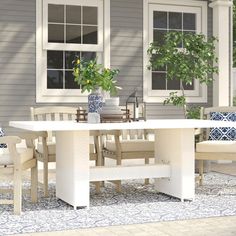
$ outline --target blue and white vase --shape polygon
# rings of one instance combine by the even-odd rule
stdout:
[[[94,113],[94,112],[98,113],[102,110],[103,102],[103,98],[101,94],[94,92],[96,93],[92,93],[88,95],[88,112],[90,113]]]
[[[95,91],[88,95],[88,123],[100,123],[100,113],[102,109],[103,103],[103,97],[100,92]]]

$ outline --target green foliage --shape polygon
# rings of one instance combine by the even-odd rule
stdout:
[[[204,83],[208,84],[213,81],[213,74],[218,72],[218,67],[213,65],[213,62],[217,62],[217,58],[215,56],[215,50],[214,41],[217,40],[213,37],[209,38],[207,42],[205,36],[201,34],[183,34],[179,32],[169,32],[165,36],[164,44],[152,43],[149,48],[148,52],[150,59],[149,69],[158,70],[161,66],[161,68],[166,67],[167,71],[167,79],[173,80],[174,78],[180,80],[186,84],[192,84],[193,79],[196,79],[200,81],[200,83]]]
[[[201,107],[199,106],[191,106],[193,107],[188,107],[187,112],[187,118],[190,119],[200,119],[200,113]]]
[[[236,106],[236,96],[234,96],[233,99],[233,106]]]
[[[169,104],[174,104],[172,105],[183,107],[185,104],[186,106],[186,100],[185,96],[178,96],[178,93],[176,92],[172,92],[168,95],[170,96],[164,100],[164,105]]]
[[[170,32],[165,35],[164,39],[164,43],[160,43],[156,42],[150,44],[148,51],[149,59],[149,63],[148,68],[151,70],[161,70],[166,69],[167,75],[166,75],[168,80],[176,79],[180,81],[180,86],[182,94],[180,96],[175,92],[171,92],[168,97],[164,102],[164,104],[172,104],[176,106],[182,106],[183,108],[185,117],[188,118],[188,112],[190,116],[195,116],[195,112],[187,108],[186,100],[184,92],[184,84],[188,85],[192,84],[194,79],[199,81],[201,83],[208,84],[213,81],[213,75],[218,73],[218,67],[214,65],[218,60],[215,54],[215,49],[214,42],[217,40],[214,36],[206,40],[205,36],[201,34],[197,34],[176,32]]]
[[[88,61],[77,59],[73,62],[74,67],[73,68],[74,81],[79,85],[81,85],[82,89],[82,93],[86,91],[89,92],[94,91],[100,88],[101,90],[105,91],[110,92],[111,95],[115,95],[117,93],[117,89],[121,88],[116,85],[117,81],[114,78],[118,75],[119,71],[118,69],[103,68],[103,66],[102,65],[97,63],[97,60],[92,60]]]

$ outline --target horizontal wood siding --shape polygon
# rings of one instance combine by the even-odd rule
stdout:
[[[30,120],[30,106],[43,106],[44,104],[36,104],[36,66],[35,62],[36,58],[36,8],[36,0],[1,0],[0,3],[0,124],[5,130],[7,134],[14,134],[17,130],[8,126],[9,120]],[[67,105],[80,106],[77,104],[65,104]],[[46,104],[48,105],[64,105],[62,104]]]
[[[24,120],[29,119],[29,107],[35,105],[35,0],[1,0],[0,5],[0,122],[5,129],[7,134],[11,134],[16,129],[9,128],[8,125],[9,120]]]
[[[7,134],[15,133],[15,129],[8,127],[9,120],[30,120],[30,106],[41,106],[45,104],[36,104],[36,76],[35,71],[36,67],[35,63],[36,53],[36,29],[35,24],[36,8],[36,0],[1,0],[0,3],[0,124],[5,129]],[[138,95],[142,97],[143,91],[143,16],[143,0],[111,0],[111,67],[121,69],[118,78],[119,85],[123,88],[119,93],[121,105],[124,105],[127,98],[135,89],[138,89]],[[147,104],[147,118],[178,118],[182,117],[182,110],[172,106],[164,106],[161,104]],[[212,35],[212,10],[209,8],[208,17],[208,34]],[[209,105],[212,105],[212,87],[208,88]],[[70,104],[46,104],[48,105],[58,105],[79,106],[79,104]]]
[[[139,96],[142,96],[143,72],[143,31],[143,0],[111,0],[111,66],[114,68],[118,68],[120,71],[118,78],[118,83],[123,89],[119,91],[120,101],[123,106],[126,100],[131,93],[137,88]]]

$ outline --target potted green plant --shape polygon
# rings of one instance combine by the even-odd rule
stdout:
[[[218,68],[213,64],[218,61],[215,53],[215,48],[214,43],[217,39],[213,36],[207,40],[203,34],[198,34],[175,32],[168,32],[164,38],[164,43],[152,42],[148,50],[149,60],[150,61],[148,68],[151,70],[166,67],[166,79],[171,80],[176,79],[180,81],[180,94],[177,92],[171,92],[168,97],[164,102],[164,104],[171,104],[182,107],[185,118],[191,118],[196,117],[197,111],[199,108],[187,107],[184,85],[192,85],[194,79],[199,81],[202,85],[204,83],[208,85],[213,81],[213,74],[218,73]]]
[[[74,81],[81,86],[82,93],[86,91],[90,93],[88,96],[88,113],[97,113],[92,115],[97,118],[95,119],[99,120],[99,113],[101,110],[103,103],[103,98],[101,94],[102,91],[108,92],[112,95],[116,94],[119,88],[115,79],[119,72],[119,70],[117,69],[104,68],[102,64],[98,64],[96,59],[87,61],[82,59],[76,58],[73,63],[74,63],[73,68]]]

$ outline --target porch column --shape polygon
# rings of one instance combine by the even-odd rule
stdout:
[[[230,92],[231,66],[230,59],[231,55],[230,50],[231,52],[231,36],[230,38],[231,33],[230,10],[233,3],[229,0],[214,0],[208,5],[213,8],[213,35],[218,38],[219,41],[216,44],[216,52],[218,59],[219,74],[214,76],[213,89],[213,106],[226,106],[230,105]]]

